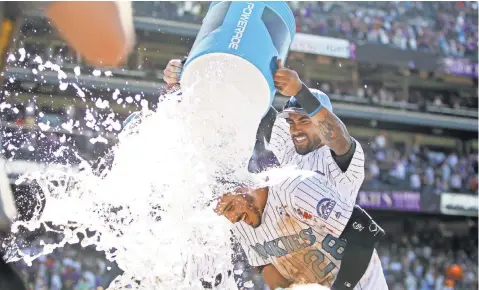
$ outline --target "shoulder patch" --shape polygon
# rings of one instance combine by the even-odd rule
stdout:
[[[333,209],[337,202],[328,198],[322,198],[318,203],[316,207],[316,210],[319,217],[325,220],[327,220],[329,217]]]

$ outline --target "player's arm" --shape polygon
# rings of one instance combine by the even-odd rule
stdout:
[[[327,98],[327,96],[319,93],[315,95],[308,88],[301,80],[295,71],[285,68],[279,60],[278,63],[278,69],[275,73],[274,78],[275,84],[280,93],[287,96],[295,96],[303,108],[309,115],[313,123],[318,129],[322,142],[330,148],[341,164],[344,163],[342,160],[352,156],[355,150],[351,148],[355,145],[344,123],[333,113],[321,105],[321,98]],[[342,155],[346,158],[341,158]]]
[[[327,95],[317,90],[310,90],[301,80],[295,71],[284,68],[279,61],[278,66],[280,67],[276,72],[274,77],[276,86],[282,94],[292,96],[294,95],[300,105],[308,114],[320,137],[322,142],[330,148],[330,154],[325,156],[324,171],[332,182],[340,191],[350,204],[354,204],[360,187],[364,179],[364,153],[360,144],[350,136],[343,122],[331,111],[327,107],[331,108],[329,99]]]
[[[124,62],[133,48],[135,41],[135,33],[133,23],[132,10],[130,1],[96,1],[92,2],[74,1],[46,2],[39,2],[35,1],[28,4],[34,6],[32,8],[43,10],[47,16],[58,30],[60,35],[78,52],[85,57],[88,62],[93,65],[104,66],[118,66]]]
[[[271,289],[283,288],[287,288],[292,285],[292,282],[283,277],[279,271],[278,271],[274,265],[270,264],[256,268],[261,274],[266,285]]]
[[[272,130],[275,123],[277,112],[272,106],[260,122],[257,132],[255,145],[253,155],[250,159],[248,169],[251,172],[260,172],[272,167],[281,165],[275,151],[268,147],[269,142],[272,138]]]

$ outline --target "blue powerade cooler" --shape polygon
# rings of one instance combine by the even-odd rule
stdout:
[[[250,111],[246,113],[255,119],[260,118],[265,114],[272,103],[276,91],[274,86],[273,73],[277,67],[275,59],[285,60],[294,37],[296,28],[294,16],[287,3],[282,1],[268,2],[225,2],[212,2],[186,62],[182,73],[181,84],[183,92],[190,89],[200,98],[207,98],[227,100],[222,106],[234,106],[240,102],[249,104]]]

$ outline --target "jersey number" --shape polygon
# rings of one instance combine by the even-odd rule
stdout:
[[[311,265],[311,268],[315,274],[319,279],[324,279],[326,278],[332,282],[333,278],[331,272],[336,266],[335,264],[326,260],[324,254],[320,251],[316,249],[308,251],[304,257],[304,262],[309,265]],[[328,253],[336,260],[341,260],[346,242],[339,239],[333,237],[332,235],[328,234],[322,242],[322,248]]]

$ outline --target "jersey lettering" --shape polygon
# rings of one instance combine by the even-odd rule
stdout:
[[[316,249],[308,251],[308,252],[304,257],[304,262],[307,264],[311,266],[311,268],[319,280],[323,280],[328,275],[332,276],[331,272],[335,267],[335,265],[331,262],[328,263],[328,260],[327,260],[322,252]]]
[[[346,245],[346,241],[334,237],[330,234],[327,234],[323,241],[322,240],[322,245],[323,249],[327,252],[334,258],[338,260],[341,260],[344,252],[344,249]]]
[[[251,245],[254,251],[264,259],[271,257],[281,257],[291,253],[293,253],[312,245],[316,242],[316,238],[313,234],[313,230],[310,228],[302,230],[299,234],[284,237],[280,237],[271,241],[266,241],[263,245],[257,242],[256,245]]]

